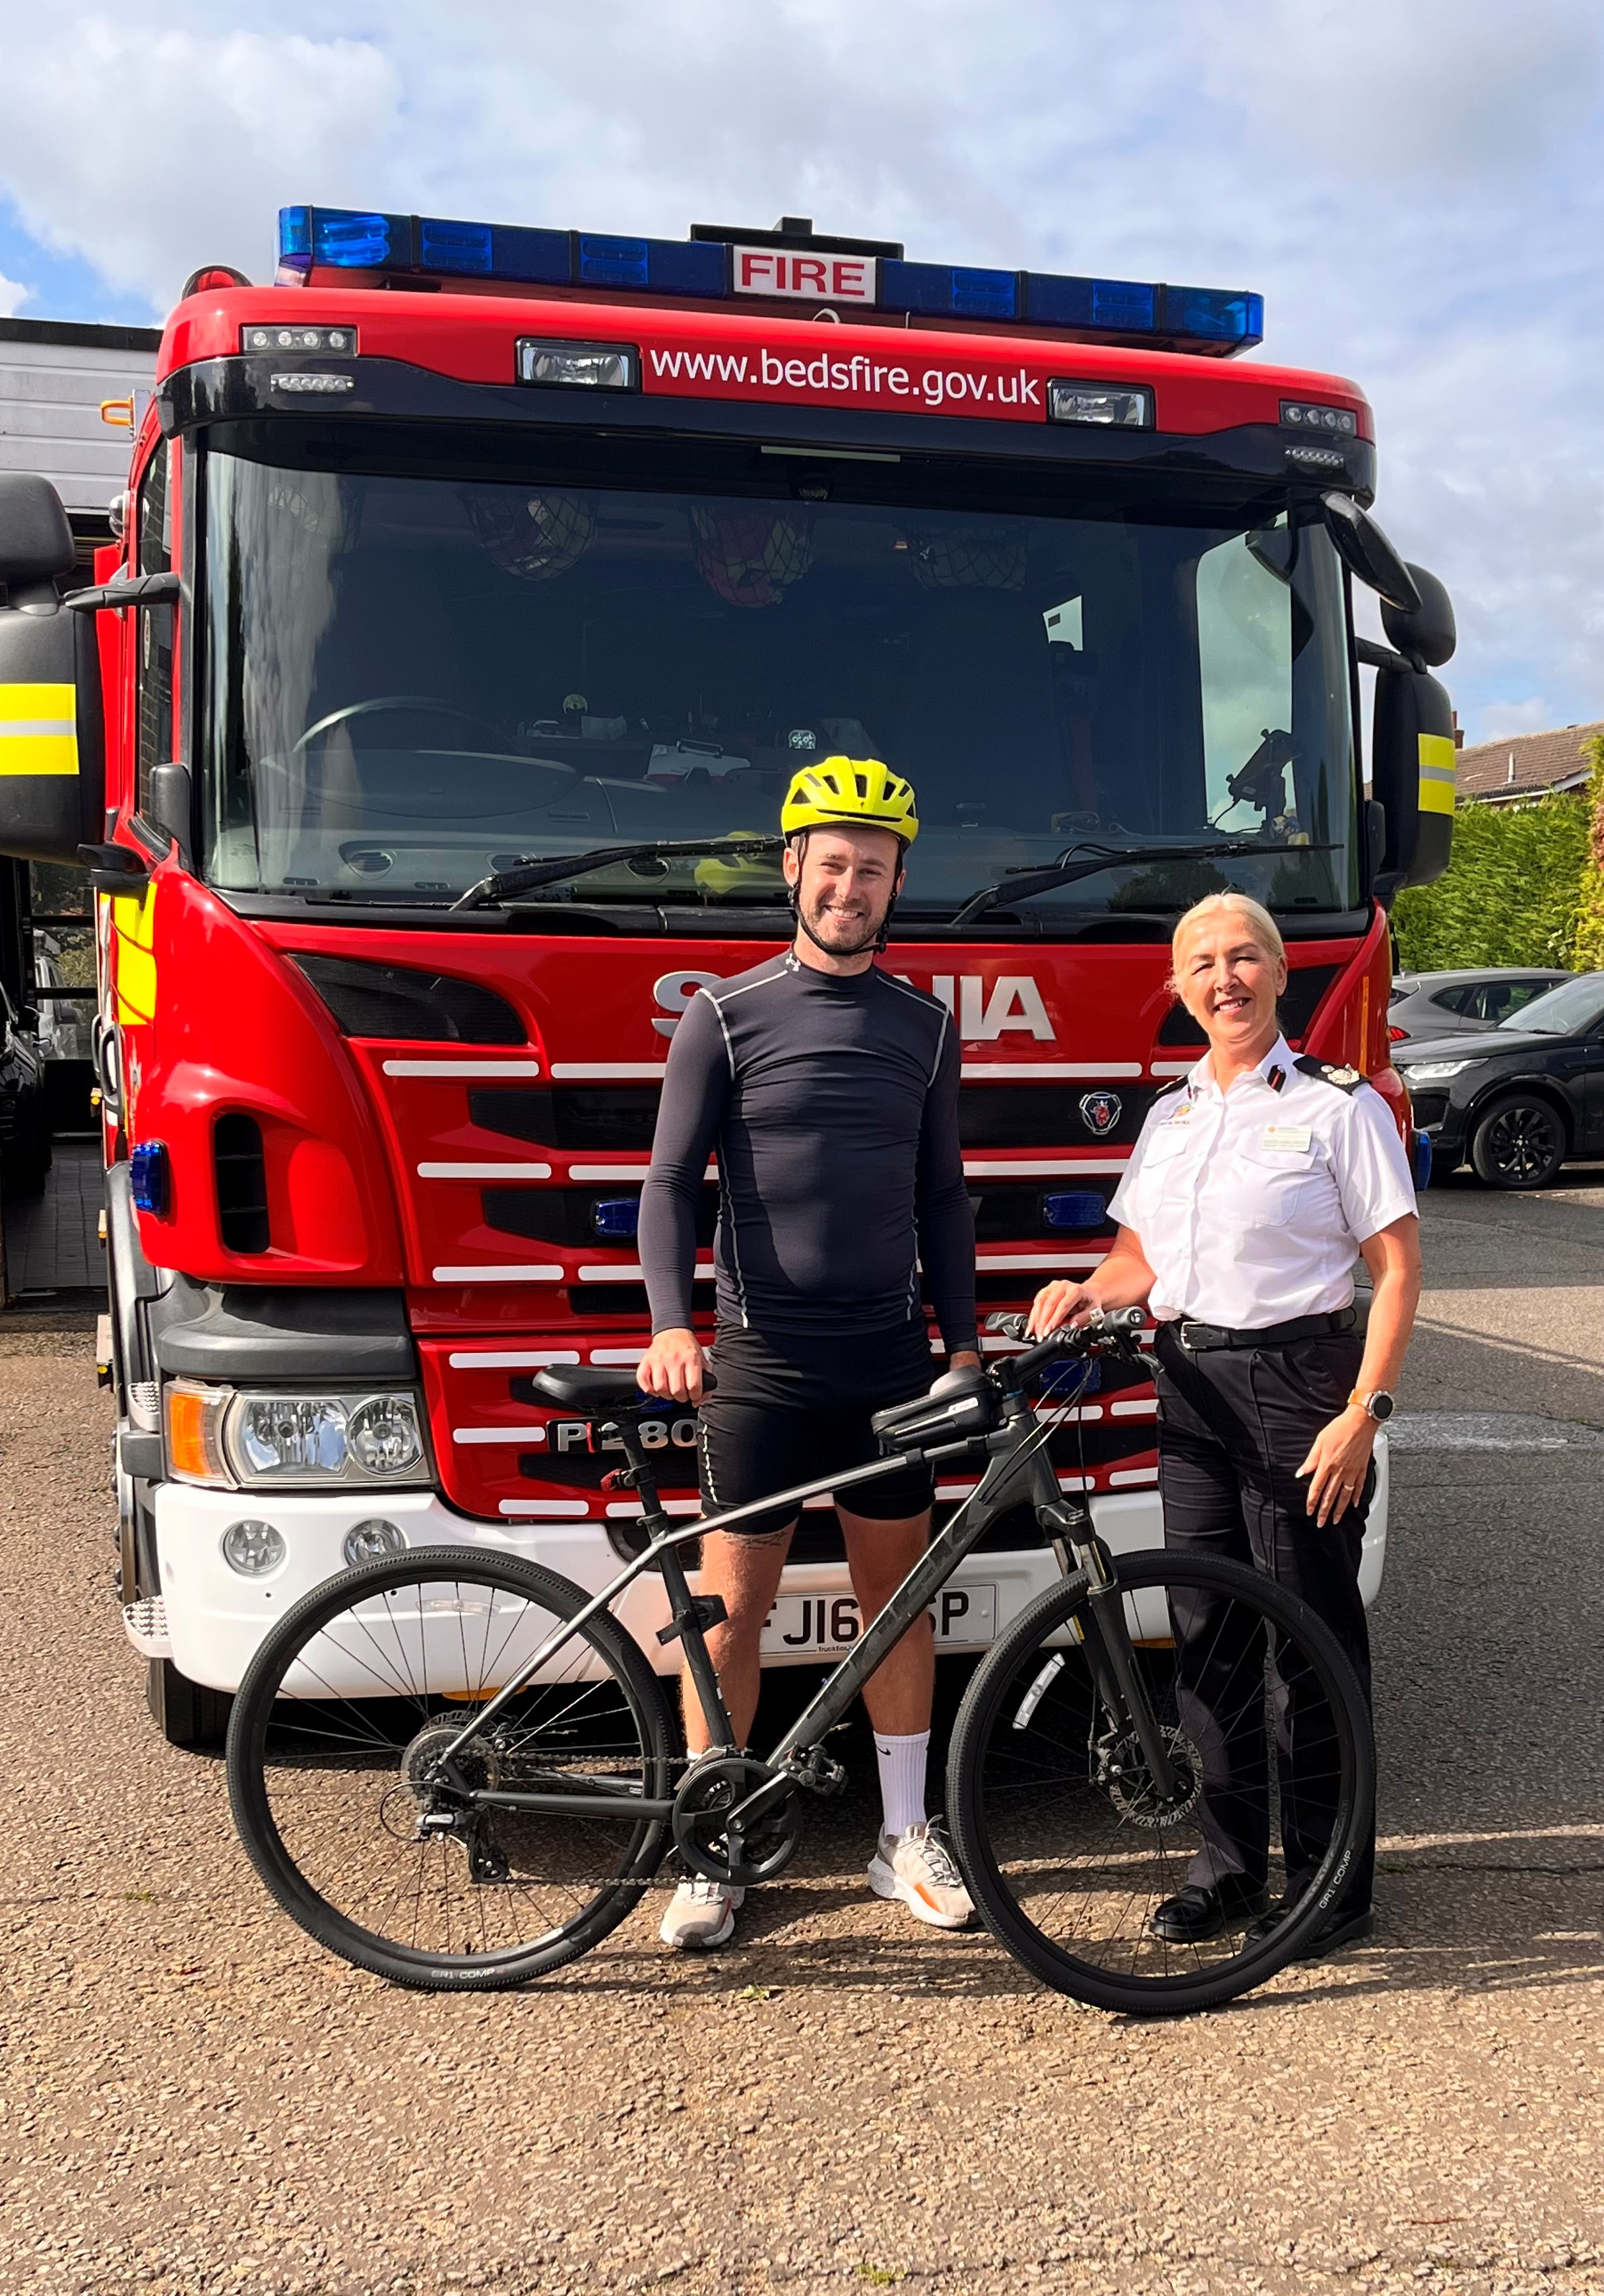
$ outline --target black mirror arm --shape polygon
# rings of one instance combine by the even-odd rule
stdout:
[[[61,603],[71,611],[90,612],[127,608],[147,609],[178,604],[183,586],[177,573],[162,571],[85,588],[70,594]]]
[[[1362,636],[1355,639],[1355,655],[1361,665],[1397,673],[1425,674],[1428,666],[1422,658],[1397,652],[1376,641]]]
[[[80,844],[77,851],[79,862],[88,870],[93,891],[115,896],[138,896],[143,893],[149,882],[149,866],[128,847],[115,843]]]

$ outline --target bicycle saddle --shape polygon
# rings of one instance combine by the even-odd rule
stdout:
[[[882,1453],[907,1444],[953,1441],[986,1432],[997,1419],[998,1396],[983,1366],[974,1365],[949,1371],[936,1381],[927,1394],[872,1414],[870,1423]]]
[[[633,1372],[569,1365],[549,1365],[536,1373],[531,1385],[544,1397],[579,1414],[598,1416],[648,1408],[673,1409],[640,1392]]]

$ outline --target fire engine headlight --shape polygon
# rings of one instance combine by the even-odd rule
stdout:
[[[383,1395],[364,1401],[351,1415],[347,1426],[347,1439],[352,1459],[364,1472],[395,1477],[417,1465],[422,1456],[422,1443],[415,1406],[411,1398],[405,1395]]]
[[[185,1379],[168,1382],[164,1400],[168,1468],[178,1480],[233,1488],[387,1484],[398,1487],[428,1485],[431,1479],[419,1398],[410,1391],[327,1393],[239,1391]]]
[[[233,1407],[228,1430],[229,1449],[241,1481],[267,1478],[299,1480],[340,1479],[343,1474],[348,1456],[347,1408],[340,1398],[268,1395],[240,1398]]]

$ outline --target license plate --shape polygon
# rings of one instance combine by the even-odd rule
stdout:
[[[773,1655],[835,1652],[849,1648],[863,1632],[856,1598],[849,1593],[782,1594],[766,1620],[761,1640],[762,1651]],[[929,1606],[938,1644],[974,1645],[992,1643],[996,1632],[997,1589],[994,1584],[944,1587]]]

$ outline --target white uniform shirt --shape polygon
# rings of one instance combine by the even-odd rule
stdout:
[[[1354,1298],[1353,1271],[1360,1243],[1417,1208],[1410,1166],[1391,1111],[1369,1084],[1346,1087],[1299,1070],[1284,1038],[1279,1038],[1257,1070],[1221,1093],[1206,1054],[1178,1090],[1162,1095],[1150,1111],[1109,1208],[1113,1220],[1134,1232],[1155,1276],[1150,1311],[1159,1321],[1181,1317],[1252,1331],[1348,1306]]]

